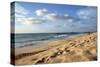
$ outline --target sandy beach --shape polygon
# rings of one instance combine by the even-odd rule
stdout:
[[[85,33],[82,35],[76,36],[74,37],[61,39],[50,41],[44,44],[45,45],[41,45],[33,46],[34,45],[29,46],[19,47],[20,48],[15,48],[15,65],[20,65],[35,64],[44,64],[59,63],[73,62],[88,61],[93,61],[97,60],[97,48],[96,50],[97,46],[97,33]]]

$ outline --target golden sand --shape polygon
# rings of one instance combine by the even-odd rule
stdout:
[[[90,61],[97,60],[97,49],[96,51],[97,47],[97,33],[87,33],[89,34],[84,34],[80,36],[77,36],[72,38],[66,39],[68,38],[64,39],[66,38],[63,39],[51,41],[45,44],[46,45],[38,46],[28,46],[20,48],[16,48],[15,51],[15,65],[20,65],[35,64],[43,64],[58,63],[73,62],[86,61]]]

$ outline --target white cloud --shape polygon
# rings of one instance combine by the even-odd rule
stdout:
[[[97,8],[96,7],[86,7],[87,8],[81,9],[77,12],[77,18],[81,19],[75,23],[78,23],[76,24],[77,26],[75,28],[79,29],[80,31],[84,31],[84,32],[91,32],[92,31],[93,32],[93,31],[97,31]],[[78,24],[78,25],[77,24]]]
[[[46,22],[46,20],[42,19],[36,19],[38,18],[34,19],[36,18],[29,20],[33,23],[31,24],[40,24]]]
[[[75,21],[73,20],[75,19],[69,19],[66,21],[71,22]]]
[[[53,20],[51,21],[56,20],[56,21],[63,20],[67,20],[72,19],[74,18],[68,15],[69,14],[62,15],[55,13],[50,13],[46,15],[46,18],[49,20]]]
[[[46,17],[48,20],[56,20],[57,14],[53,13],[49,13],[51,14],[47,14]]]
[[[39,16],[43,16],[47,14],[48,12],[48,10],[44,8],[45,9],[39,9],[35,11],[36,15]]]
[[[18,18],[14,19],[17,21],[14,21],[20,24],[29,25],[38,24],[45,23],[47,20],[35,18],[33,17],[31,17],[27,18],[29,17],[26,17],[22,18]]]
[[[88,8],[81,9],[81,10],[77,12],[77,16],[78,14],[79,18],[84,19],[89,19],[93,18],[91,19],[96,18],[97,14],[96,8],[90,7],[86,7]]]
[[[30,12],[20,5],[16,3],[15,6],[15,23],[21,24],[28,25],[36,24],[37,22],[37,24],[41,22],[41,21],[37,19],[36,21],[36,18],[32,17],[27,17]],[[13,16],[13,15],[12,14],[12,16]]]
[[[70,15],[66,14],[64,16],[68,17]]]
[[[32,25],[33,22],[30,20],[25,20],[23,24],[23,21],[22,24],[28,25]]]
[[[27,10],[23,7],[17,3],[15,5],[15,13],[18,14],[25,15],[29,14],[29,11]]]
[[[43,18],[47,19],[49,21],[55,21],[64,20],[68,20],[71,21],[69,20],[74,19],[76,18],[72,17],[68,14],[67,13],[63,15],[59,14],[56,12],[57,13],[53,12],[49,12],[47,9],[43,8],[45,9],[39,9],[35,11],[35,12],[37,16],[41,16]]]
[[[28,14],[28,11],[23,8],[22,6],[17,3],[15,3],[15,10],[12,11],[11,16],[12,17],[11,22],[14,23],[14,21],[17,22],[23,21],[21,20],[26,16],[24,15]],[[15,17],[15,21],[14,19]]]
[[[11,15],[15,17],[15,23],[20,23],[24,24],[27,19],[27,15],[29,14],[29,11],[27,10],[19,4],[17,2],[15,5],[15,14],[13,14]]]
[[[46,21],[47,20],[45,20],[41,18],[41,19],[37,17],[38,18],[34,17],[30,17],[26,16],[29,14],[29,11],[28,11],[20,5],[18,4],[16,4],[16,6],[15,10],[16,8],[15,13],[15,22],[19,24],[29,25],[36,24],[40,24]],[[38,16],[40,16],[44,15],[47,11],[46,9],[40,9],[42,10],[37,10],[36,12]]]
[[[15,13],[14,17],[15,15],[15,18],[24,18],[26,16],[19,14]]]

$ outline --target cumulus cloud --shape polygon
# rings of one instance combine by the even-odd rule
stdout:
[[[35,18],[30,20],[32,23],[33,24],[38,24],[45,23],[47,21],[43,19],[39,19]]]
[[[17,3],[15,5],[15,13],[18,14],[25,15],[29,14],[29,11],[27,10],[23,7]]]
[[[22,19],[26,17],[29,12],[23,7],[19,4],[17,2],[15,5],[15,10],[12,10],[11,15],[12,20],[11,18],[12,25],[14,22],[15,21],[16,22],[20,22]],[[13,9],[13,8],[12,7],[12,9]],[[15,20],[14,19],[15,17]]]
[[[27,20],[27,16],[30,12],[24,8],[24,7],[17,3],[15,5],[15,14],[13,14],[11,15],[15,17],[15,23],[22,23],[25,24],[23,23]]]
[[[48,10],[44,8],[45,9],[39,9],[35,11],[35,14],[40,17],[47,19],[49,20],[47,21],[51,21],[64,20],[68,20],[69,21],[75,19],[73,20],[77,20],[78,19],[74,17],[69,15],[70,14],[65,13],[67,14],[64,14],[64,15],[53,12],[49,12]]]
[[[28,15],[30,12],[20,5],[19,4],[15,4],[15,15],[11,15],[14,16],[15,16],[15,23],[27,25],[37,24],[41,24],[42,23],[46,21],[44,19],[40,19],[33,17],[28,17]],[[36,13],[39,17],[40,16],[44,15],[47,11],[46,9],[41,9],[43,10],[37,10]]]
[[[31,25],[36,24],[40,24],[46,22],[47,20],[35,18],[33,17],[29,18],[25,17],[26,18],[16,18],[16,22],[20,24]]]
[[[68,14],[62,15],[55,13],[50,13],[46,15],[46,18],[49,20],[53,20],[51,21],[57,20],[55,21],[60,20],[64,20],[69,21],[76,20],[76,18],[69,15]]]
[[[94,7],[87,7],[83,9],[81,9],[77,12],[77,16],[80,20],[76,22],[78,25],[77,27],[74,28],[80,29],[81,29],[81,30],[86,32],[86,31],[90,32],[93,31],[97,31],[97,9]]]
[[[27,16],[15,13],[14,17],[15,15],[15,18],[23,18]]]
[[[97,8],[93,7],[87,7],[83,9],[82,9],[77,12],[78,17],[82,20],[78,21],[83,25],[86,26],[88,25],[91,29],[92,28],[95,26],[96,29],[97,23]],[[84,25],[84,24],[85,24],[86,25]]]
[[[48,10],[44,8],[45,9],[39,9],[35,11],[36,15],[39,16],[43,16],[47,14],[48,12]]]
[[[67,17],[70,15],[68,14],[63,15]]]
[[[81,10],[77,12],[77,16],[78,14],[79,18],[84,19],[92,19],[98,17],[96,16],[97,14],[96,8],[90,7],[86,7],[88,8],[81,9]]]
[[[47,14],[46,17],[47,19],[52,20],[56,20],[57,14],[53,13],[49,13],[51,14]]]

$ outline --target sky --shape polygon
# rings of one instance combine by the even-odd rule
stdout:
[[[51,4],[38,3],[22,2],[15,2],[15,10],[12,10],[11,15],[12,19],[11,20],[12,28],[15,27],[15,33],[59,33],[76,32],[96,32],[97,30],[97,7],[93,6],[85,6],[73,5]],[[11,8],[13,9],[13,5]],[[15,17],[15,22],[14,20]]]

